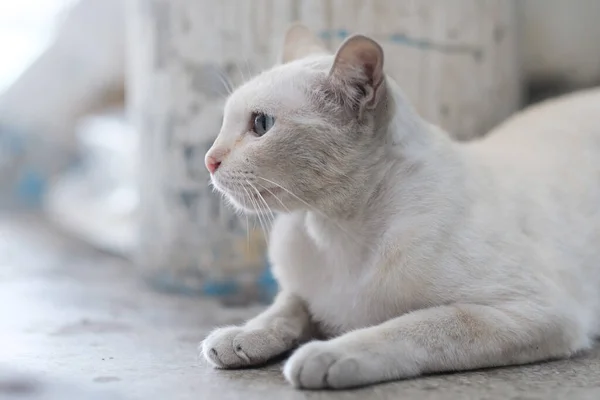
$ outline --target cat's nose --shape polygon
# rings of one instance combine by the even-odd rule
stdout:
[[[221,164],[221,162],[216,160],[215,158],[211,156],[207,156],[205,162],[207,168],[210,173],[213,174],[218,169]]]
[[[209,151],[205,158],[205,163],[206,167],[211,174],[214,174],[221,165],[223,160],[229,152],[228,150],[217,149]]]

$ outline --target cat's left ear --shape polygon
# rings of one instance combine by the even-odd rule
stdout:
[[[283,49],[281,57],[281,62],[286,63],[312,55],[319,54],[329,54],[323,43],[305,26],[299,23],[293,23],[288,29],[284,38]]]
[[[362,35],[353,35],[344,41],[340,46],[335,56],[334,62],[330,72],[330,76],[336,85],[342,89],[346,101],[361,114],[366,109],[374,109],[382,98],[385,88],[385,76],[383,71],[384,53],[380,45],[372,39]]]

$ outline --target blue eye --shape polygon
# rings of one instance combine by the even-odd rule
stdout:
[[[275,118],[269,115],[262,113],[254,114],[253,127],[252,129],[259,137],[262,136],[270,130],[274,124]]]

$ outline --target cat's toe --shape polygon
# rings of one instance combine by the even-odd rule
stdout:
[[[385,380],[381,370],[377,366],[377,362],[368,359],[371,355],[337,344],[326,342],[312,342],[300,348],[288,361],[284,367],[284,376],[294,387],[304,389],[340,389],[356,387]]]
[[[342,389],[360,386],[378,381],[377,377],[374,377],[371,370],[366,370],[364,363],[359,359],[349,356],[351,357],[342,357],[332,364],[328,370],[327,377],[327,387],[335,389]]]
[[[297,350],[287,362],[284,367],[284,375],[289,382],[295,387],[305,389],[318,389],[330,387],[328,380],[329,368],[338,361],[341,356],[325,342],[314,341]]]
[[[251,329],[236,327],[229,327],[219,329],[210,334],[203,342],[201,346],[201,351],[207,361],[217,368],[237,368],[258,365],[262,364],[288,350],[289,346],[273,331],[266,329]]]
[[[288,346],[276,335],[268,329],[255,329],[253,330],[246,330],[239,333],[233,340],[234,349],[240,358],[243,358],[250,365],[255,365],[267,362],[270,359],[288,350]]]
[[[245,366],[248,362],[246,357],[240,352],[236,350],[234,343],[235,337],[244,329],[237,327],[227,327],[215,330],[203,341],[200,347],[201,352],[206,360],[212,365],[217,368],[237,368]]]

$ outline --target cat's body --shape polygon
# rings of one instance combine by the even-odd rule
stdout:
[[[441,141],[445,153],[456,153],[445,160],[433,159],[434,176],[429,176],[426,168],[413,174],[408,182],[403,172],[389,174],[379,199],[368,206],[353,220],[333,220],[303,211],[281,215],[276,221],[271,236],[271,256],[277,277],[283,288],[298,294],[306,301],[316,322],[320,323],[326,334],[336,336],[357,328],[374,325],[410,311],[442,304],[462,303],[493,304],[520,299],[533,301],[539,296],[557,300],[567,316],[575,319],[586,335],[600,334],[600,119],[590,126],[593,105],[600,105],[600,91],[566,98],[532,109],[502,126],[485,139],[467,144]],[[444,183],[437,182],[433,191],[427,182],[440,177],[437,167],[445,168]],[[539,117],[538,113],[552,115],[551,119]],[[374,256],[369,247],[377,249]]]
[[[303,345],[286,364],[284,374],[295,386],[306,388],[342,388],[436,372],[523,363],[568,356],[589,347],[600,328],[600,119],[591,121],[594,104],[600,104],[600,92],[592,92],[534,108],[509,121],[483,140],[466,144],[454,143],[445,133],[422,121],[410,108],[393,82],[379,71],[384,59],[380,48],[366,37],[356,37],[343,44],[335,58],[321,54],[302,28],[295,27],[288,36],[284,57],[297,60],[272,69],[239,89],[227,104],[223,129],[206,160],[216,185],[239,207],[260,210],[268,206],[286,212],[278,217],[272,229],[269,255],[282,291],[271,308],[244,326],[218,329],[203,342],[203,352],[209,361],[222,368],[259,364],[316,336],[331,339]],[[261,130],[245,120],[264,113],[274,117],[272,126]]]

